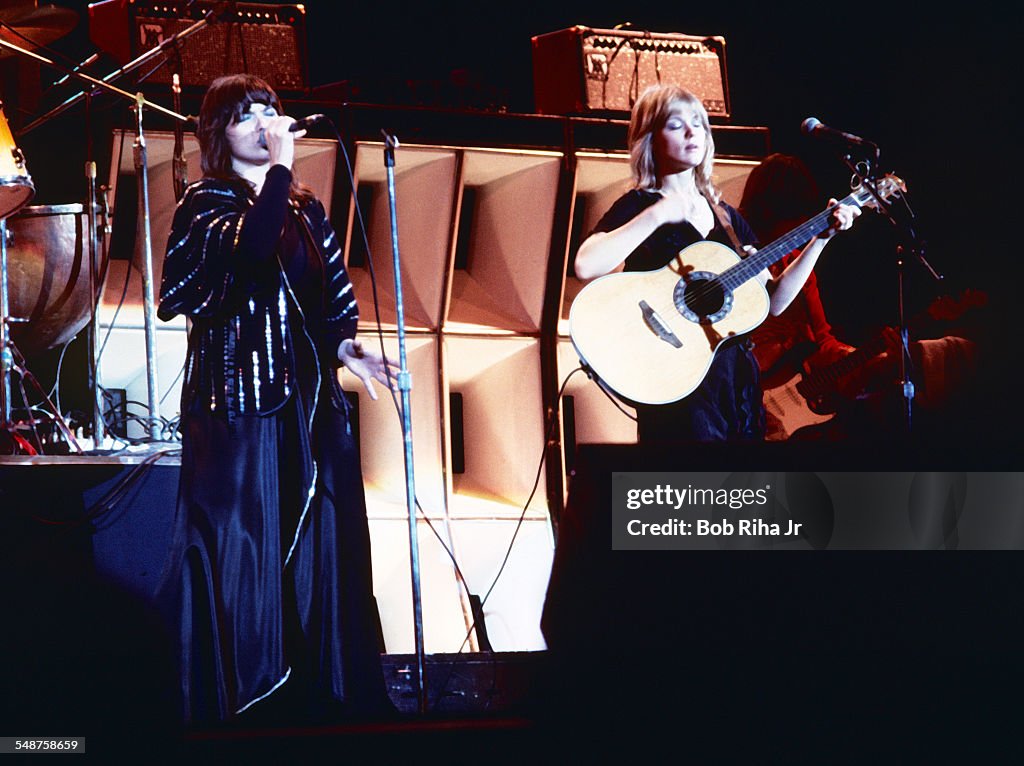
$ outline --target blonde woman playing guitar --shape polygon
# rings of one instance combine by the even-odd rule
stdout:
[[[576,275],[585,281],[624,270],[642,272],[682,263],[679,251],[703,240],[732,249],[733,235],[750,255],[757,238],[737,211],[722,201],[712,182],[714,148],[707,113],[698,99],[683,88],[662,85],[647,89],[634,105],[628,139],[635,187],[617,200],[580,247],[575,262]],[[707,343],[683,343],[665,323],[664,314],[673,306],[670,287],[666,309],[663,300],[654,305],[642,298],[624,321],[641,323],[641,332],[658,336],[650,356],[612,331],[587,331],[591,315],[600,318],[601,308],[577,299],[570,318],[574,343],[584,359],[607,385],[612,377],[626,376],[623,384],[607,386],[636,404],[641,442],[669,440],[721,441],[763,439],[764,416],[756,362],[743,335],[751,328],[735,310],[742,332],[731,333],[695,316],[693,321],[707,336]],[[770,313],[782,312],[804,284],[828,239],[835,231],[848,229],[861,211],[855,203],[832,206],[826,222],[777,280],[763,270],[750,282],[768,286]],[[658,355],[673,348],[680,351],[682,359],[693,350],[696,369],[697,386],[684,385],[661,400],[650,386],[638,385],[641,396],[630,396],[628,381],[656,378],[665,368],[657,362]],[[711,313],[722,304],[723,294],[697,296],[707,300]],[[736,260],[733,254],[720,264],[724,268]],[[600,370],[592,361],[604,356]],[[753,326],[765,317],[750,316]],[[689,273],[678,273],[680,284]],[[702,306],[692,307],[700,315]]]

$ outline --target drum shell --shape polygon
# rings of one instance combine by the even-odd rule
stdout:
[[[23,207],[18,214],[8,219],[8,287],[12,317],[26,321],[11,324],[11,338],[23,353],[27,354],[53,348],[69,341],[88,324],[98,280],[93,280],[91,291],[88,264],[90,256],[88,220],[82,204]],[[98,271],[102,274],[102,264],[97,264]]]
[[[29,202],[34,195],[35,189],[26,167],[22,153],[17,147],[0,104],[0,218],[11,215]]]

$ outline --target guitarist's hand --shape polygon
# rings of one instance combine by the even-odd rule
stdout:
[[[838,200],[832,197],[828,203],[829,207],[835,206],[832,212],[832,226],[820,235],[819,239],[826,240],[831,238],[837,231],[847,230],[852,227],[854,220],[861,214],[861,210],[858,206],[837,204]]]
[[[660,225],[679,224],[688,221],[697,224],[697,216],[705,211],[711,213],[708,203],[703,197],[684,192],[677,189],[668,188],[659,190],[662,197],[652,208],[656,214]],[[712,216],[711,222],[715,221]]]

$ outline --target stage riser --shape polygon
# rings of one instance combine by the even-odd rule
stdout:
[[[144,468],[108,458],[0,458],[0,530],[11,545],[5,562],[17,572],[47,570],[67,579],[95,575],[146,603],[153,603],[171,545],[180,467],[174,457]],[[431,526],[422,518],[418,525],[425,648],[428,653],[476,650],[476,640],[462,645],[473,619],[465,591],[435,530],[452,550],[472,594],[481,596],[488,591],[515,533],[516,541],[502,578],[483,609],[491,643],[495,651],[535,651],[544,649],[539,623],[552,555],[552,540],[546,515],[534,513],[517,529],[518,517],[475,512],[471,509],[450,519],[431,513]],[[403,499],[370,487],[371,509],[369,516],[375,592],[383,633],[382,652],[415,652],[411,599],[408,522]],[[108,507],[100,505],[123,484],[128,488]]]

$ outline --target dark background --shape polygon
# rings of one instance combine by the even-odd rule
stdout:
[[[731,125],[768,126],[773,150],[800,155],[811,166],[825,195],[845,196],[850,175],[834,147],[800,134],[799,125],[807,116],[874,141],[882,148],[882,170],[905,178],[928,260],[947,278],[939,285],[913,262],[907,268],[904,294],[911,317],[943,293],[957,297],[966,288],[984,291],[991,299],[983,317],[986,369],[970,419],[992,425],[994,439],[1020,431],[1015,397],[1018,258],[1014,246],[1011,194],[1018,164],[1014,127],[1017,77],[1013,53],[1021,13],[974,3],[954,11],[920,10],[918,3],[855,4],[777,2],[680,5],[661,2],[558,2],[530,8],[516,3],[352,4],[312,0],[306,6],[310,86],[315,89],[341,83],[396,102],[423,103],[433,98],[437,106],[481,105],[523,114],[534,111],[530,37],[577,25],[606,29],[628,21],[637,29],[725,37],[732,106]],[[882,325],[896,323],[896,229],[874,214],[831,245],[817,270],[828,315],[842,338],[855,344]],[[111,126],[128,119],[127,105],[105,95],[94,100],[89,132],[81,104],[19,139],[37,187],[36,205],[82,201],[81,168],[91,136],[102,179]],[[45,92],[56,74],[9,58],[1,60],[6,114],[15,131],[75,91]],[[71,61],[80,61],[91,52],[85,0],[56,3],[80,13],[78,26],[51,47]],[[106,55],[91,71],[100,77],[114,68]],[[169,108],[167,90],[153,89],[150,97]],[[117,83],[131,92],[132,82]]]
[[[713,753],[727,742],[747,741],[756,762],[797,762],[792,749],[822,741],[830,763],[900,762],[879,743],[887,734],[906,737],[906,762],[917,762],[924,751],[951,759],[954,744],[968,745],[967,763],[993,744],[1006,761],[1008,739],[1020,746],[1014,703],[1020,680],[1019,558],[1015,552],[871,553],[796,558],[797,554],[687,556],[612,556],[605,524],[580,524],[585,544],[573,562],[568,526],[563,526],[560,556],[584,569],[565,601],[567,633],[549,635],[553,664],[552,718],[573,736],[640,731],[686,753],[703,724]],[[974,397],[940,445],[958,451],[944,470],[1021,467],[1017,342],[1020,270],[1013,199],[1020,150],[1016,128],[1020,13],[976,3],[920,12],[923,3],[791,3],[550,2],[535,8],[518,3],[456,2],[414,5],[307,0],[310,76],[314,87],[346,80],[435,83],[440,91],[474,92],[517,113],[532,111],[531,37],[578,24],[604,29],[628,20],[640,29],[726,37],[734,125],[767,126],[774,149],[799,155],[811,165],[825,194],[845,194],[849,174],[830,148],[800,135],[799,124],[809,115],[880,144],[884,167],[907,180],[930,262],[947,277],[940,290],[917,265],[908,266],[906,293],[911,312],[941,293],[976,288],[991,296],[984,324],[988,365]],[[818,268],[825,305],[836,326],[853,336],[873,325],[896,321],[894,237],[884,220],[872,215],[831,245]],[[82,163],[89,140],[80,106],[20,140],[37,185],[37,204],[78,203]],[[25,124],[57,101],[10,85],[33,78],[6,59],[1,62],[7,118],[16,126]],[[576,483],[578,506],[589,520],[607,497],[611,470],[652,467],[641,452],[605,464],[594,460],[596,479]],[[53,47],[77,62],[93,51],[86,33],[85,0],[59,3],[82,13],[80,26]],[[94,106],[93,139],[99,151],[127,106],[100,98]],[[765,740],[779,744],[771,754],[759,751]],[[54,77],[46,71],[37,76],[43,89]]]

